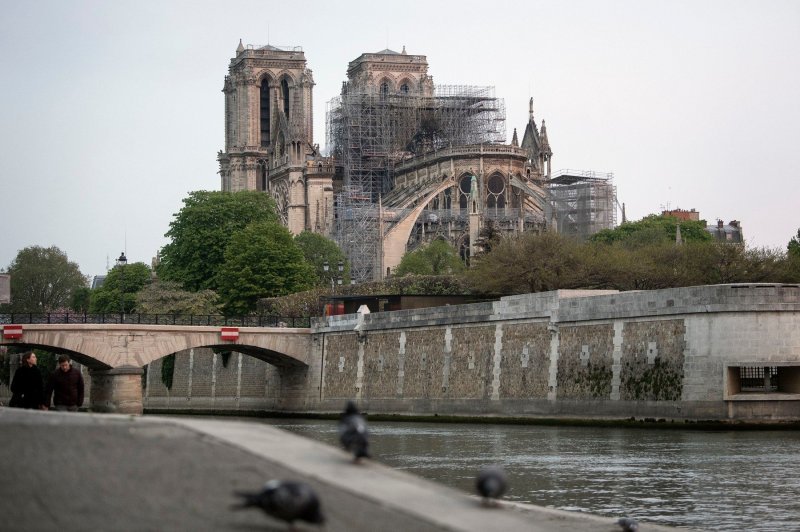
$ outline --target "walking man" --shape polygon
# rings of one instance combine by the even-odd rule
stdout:
[[[37,365],[37,359],[34,351],[28,351],[21,356],[22,364],[16,371],[11,384],[12,400],[9,406],[15,406],[28,409],[46,409],[44,402],[44,389],[42,377]]]
[[[56,411],[77,411],[82,406],[84,398],[84,382],[80,371],[72,366],[70,356],[63,354],[58,356],[58,366],[51,376],[48,383],[45,393],[45,404],[49,406],[52,395],[53,404]]]

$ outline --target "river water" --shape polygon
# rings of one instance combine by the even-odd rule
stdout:
[[[708,530],[800,530],[800,431],[709,431],[463,424],[370,422],[370,441],[374,460],[473,493],[475,473],[484,465],[501,464],[508,473],[510,488],[506,499],[574,511],[583,511],[612,517],[631,516],[645,521]],[[335,420],[257,420],[337,446]]]

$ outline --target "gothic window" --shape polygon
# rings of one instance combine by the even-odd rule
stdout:
[[[488,192],[486,200],[487,208],[495,208],[500,209],[505,207],[506,201],[504,192],[505,190],[505,181],[501,175],[497,174],[493,174],[489,179],[487,184]]]
[[[447,188],[444,192],[444,209],[449,210],[451,209],[452,202],[451,195],[451,188]]]
[[[409,87],[407,83],[403,83],[400,87],[400,93],[404,94],[408,94],[409,92]]]
[[[260,143],[261,147],[268,147],[270,143],[270,108],[269,85],[268,81],[265,77],[260,86]]]
[[[472,175],[466,174],[459,180],[459,209],[467,209],[469,197],[471,189],[471,181]]]
[[[380,86],[380,95],[381,99],[385,99],[388,94],[389,90],[389,85],[387,81],[383,81]]]
[[[268,191],[269,182],[268,181],[268,174],[267,161],[263,159],[260,159],[257,164],[257,181],[256,186],[257,190],[262,191]]]
[[[281,82],[281,92],[283,103],[283,107],[284,113],[287,119],[289,118],[290,105],[289,104],[290,99],[289,96],[289,88],[287,80],[284,78]]]

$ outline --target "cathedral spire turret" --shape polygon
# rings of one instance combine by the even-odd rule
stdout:
[[[546,127],[545,120],[542,120],[541,132],[540,137],[541,147],[541,151],[549,156],[553,154],[552,153],[549,143]]]
[[[236,50],[237,55],[245,50],[245,48],[243,45],[243,44],[241,37],[238,46]]]
[[[529,122],[534,122],[533,100],[532,96],[529,101]]]
[[[512,146],[517,147],[519,146],[518,141],[517,129],[515,128],[514,128],[512,140]]]

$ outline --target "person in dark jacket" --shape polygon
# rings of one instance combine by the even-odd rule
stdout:
[[[60,411],[77,411],[82,406],[84,398],[84,382],[80,371],[72,366],[70,356],[61,354],[58,358],[58,366],[51,376],[45,391],[45,404],[50,405],[51,395],[55,410]]]
[[[46,409],[44,402],[44,390],[42,377],[37,365],[37,359],[33,350],[22,354],[22,364],[16,371],[11,383],[12,399],[11,406],[29,409]]]

